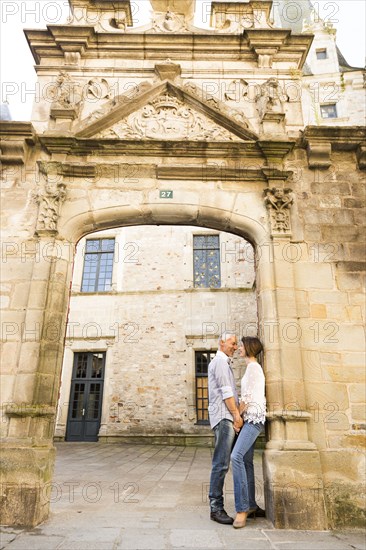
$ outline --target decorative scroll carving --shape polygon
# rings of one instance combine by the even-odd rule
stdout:
[[[213,2],[211,16],[212,24],[217,31],[228,33],[241,33],[247,29],[269,29],[274,27],[270,19],[270,10],[268,4],[264,7],[260,7],[260,3],[253,4],[249,4],[242,2],[226,3]]]
[[[110,86],[107,81],[103,78],[96,77],[90,80],[87,85],[86,96],[88,98],[95,98],[100,100],[103,99],[111,99],[111,90]]]
[[[111,26],[123,31],[126,31],[128,23],[128,15],[126,11],[127,10],[119,10],[111,21]]]
[[[39,191],[35,196],[36,201],[39,205],[39,210],[37,222],[36,231],[38,234],[43,233],[57,233],[57,226],[59,215],[61,205],[65,199],[66,195],[66,188],[65,184],[59,181],[57,182],[52,182],[48,181],[45,186],[45,191],[43,192]]]
[[[94,111],[80,123],[79,130],[80,131],[93,122],[102,118],[108,114],[120,104],[125,104],[130,101],[133,101],[135,97],[151,88],[152,86],[150,82],[144,81],[138,84],[132,83],[134,87],[124,94],[115,98],[110,99],[110,100],[99,108]],[[99,79],[93,79],[96,81]],[[97,89],[94,90],[96,93]]]
[[[206,93],[193,82],[187,81],[184,86],[184,89],[191,94],[197,97],[201,101],[207,104],[212,108],[221,113],[224,114],[238,122],[245,128],[249,129],[249,125],[247,120],[242,110],[227,106],[224,102],[220,101],[213,96]],[[236,92],[228,90],[227,97],[225,93],[225,98],[229,100],[234,100],[234,95]],[[244,85],[243,96],[247,95],[246,94],[246,89],[245,87],[246,81],[242,80],[240,82]],[[237,81],[233,81],[234,84]]]
[[[189,32],[186,24],[185,17],[176,14],[168,10],[166,13],[156,13],[153,22],[153,31],[158,32],[172,33],[177,32]]]
[[[149,103],[141,110],[131,114],[127,118],[116,124],[111,128],[100,133],[97,137],[103,138],[136,139],[179,139],[202,140],[214,140],[230,141],[235,140],[240,141],[240,139],[225,129],[215,124],[208,118],[195,111],[175,96],[167,93],[160,96]]]
[[[272,234],[289,234],[291,231],[290,212],[290,208],[293,203],[293,198],[291,195],[292,190],[289,188],[283,188],[274,187],[272,188],[268,188],[264,190],[264,196],[265,194],[264,202],[269,212],[271,224]]]
[[[51,117],[56,119],[59,118],[68,118],[75,119],[79,114],[82,101],[82,91],[81,87],[78,83],[74,82],[68,73],[64,71],[61,71],[58,76],[53,91],[53,102],[51,106]]]
[[[325,142],[321,143],[309,141],[307,147],[307,153],[309,168],[314,169],[328,169],[332,164],[331,160],[331,156],[332,148],[330,142]]]
[[[236,79],[231,81],[226,92],[225,91],[224,96],[225,100],[239,102],[243,98],[247,97],[248,95],[249,83],[243,79]]]

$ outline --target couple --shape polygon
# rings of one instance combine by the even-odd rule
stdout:
[[[252,515],[264,516],[264,511],[257,506],[255,499],[255,487],[253,457],[255,441],[264,429],[266,402],[265,397],[265,381],[263,371],[256,358],[263,348],[257,337],[243,337],[239,347],[239,351],[247,366],[246,371],[241,382],[241,399],[239,401],[230,359],[238,347],[236,335],[226,332],[219,338],[219,349],[208,369],[209,411],[210,423],[215,435],[215,446],[212,461],[209,496],[212,520],[238,528],[245,527],[247,517]],[[229,468],[231,457],[236,514],[235,520],[228,515],[224,509],[223,487],[226,474]]]

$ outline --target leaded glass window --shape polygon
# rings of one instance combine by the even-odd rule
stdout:
[[[195,369],[196,391],[196,404],[197,424],[209,424],[208,405],[208,366],[216,353],[213,351],[195,351]]]
[[[201,288],[221,288],[220,262],[220,250],[219,235],[197,235],[193,237],[194,271],[194,287]]]
[[[115,240],[113,239],[91,239],[86,241],[86,246],[85,250],[83,275],[81,288],[81,292],[105,292],[111,290],[112,286],[112,278],[114,254]]]

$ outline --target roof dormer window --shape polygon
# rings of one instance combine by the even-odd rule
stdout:
[[[338,117],[336,104],[324,104],[320,106],[321,116],[323,119],[332,118],[336,118]]]
[[[325,48],[321,48],[323,49],[316,49],[316,56],[318,60],[322,60],[327,59],[327,49]]]

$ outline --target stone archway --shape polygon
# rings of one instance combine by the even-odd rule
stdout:
[[[223,193],[213,189],[210,195],[188,190],[185,182],[185,200],[177,198],[173,203],[149,199],[140,203],[140,190],[121,193],[114,188],[107,200],[104,188],[94,188],[93,201],[88,210],[72,203],[72,192],[61,206],[57,229],[39,229],[34,240],[38,253],[33,264],[25,323],[38,322],[41,341],[22,344],[20,360],[29,362],[28,387],[24,389],[24,375],[16,377],[14,395],[23,397],[5,409],[10,423],[10,432],[17,437],[9,437],[7,445],[3,450],[7,467],[5,471],[5,519],[6,523],[36,525],[48,516],[47,488],[51,480],[54,460],[53,436],[63,351],[60,327],[65,327],[74,247],[79,238],[89,232],[124,225],[186,224],[228,231],[244,237],[252,242],[257,251],[257,284],[260,326],[270,329],[265,331],[267,391],[270,408],[270,438],[265,455],[265,482],[267,505],[271,518],[278,527],[287,525],[295,528],[304,525],[303,515],[307,509],[314,510],[312,489],[321,477],[319,458],[314,445],[308,440],[304,389],[302,383],[295,386],[288,374],[288,366],[285,357],[290,347],[292,357],[298,353],[293,345],[285,346],[278,335],[282,303],[277,294],[276,279],[283,268],[278,247],[274,247],[262,195],[260,181],[250,192],[230,191]],[[304,464],[311,456],[310,469],[308,462],[307,481],[303,482],[301,498],[297,498],[298,510],[292,515],[293,497],[286,473],[288,467],[302,476]],[[324,527],[324,501],[319,497],[319,504],[322,515],[312,515],[314,528]],[[156,194],[167,186],[165,181],[153,180],[150,184],[152,193]],[[291,377],[301,378],[301,363],[291,366]],[[288,275],[287,294],[294,291],[292,277]],[[286,408],[290,402],[302,408],[293,413]],[[124,193],[129,204],[121,204],[115,199]],[[284,494],[289,501],[283,506]],[[80,190],[84,182],[79,179]],[[76,204],[80,200],[76,191]],[[279,247],[284,247],[283,237]]]

